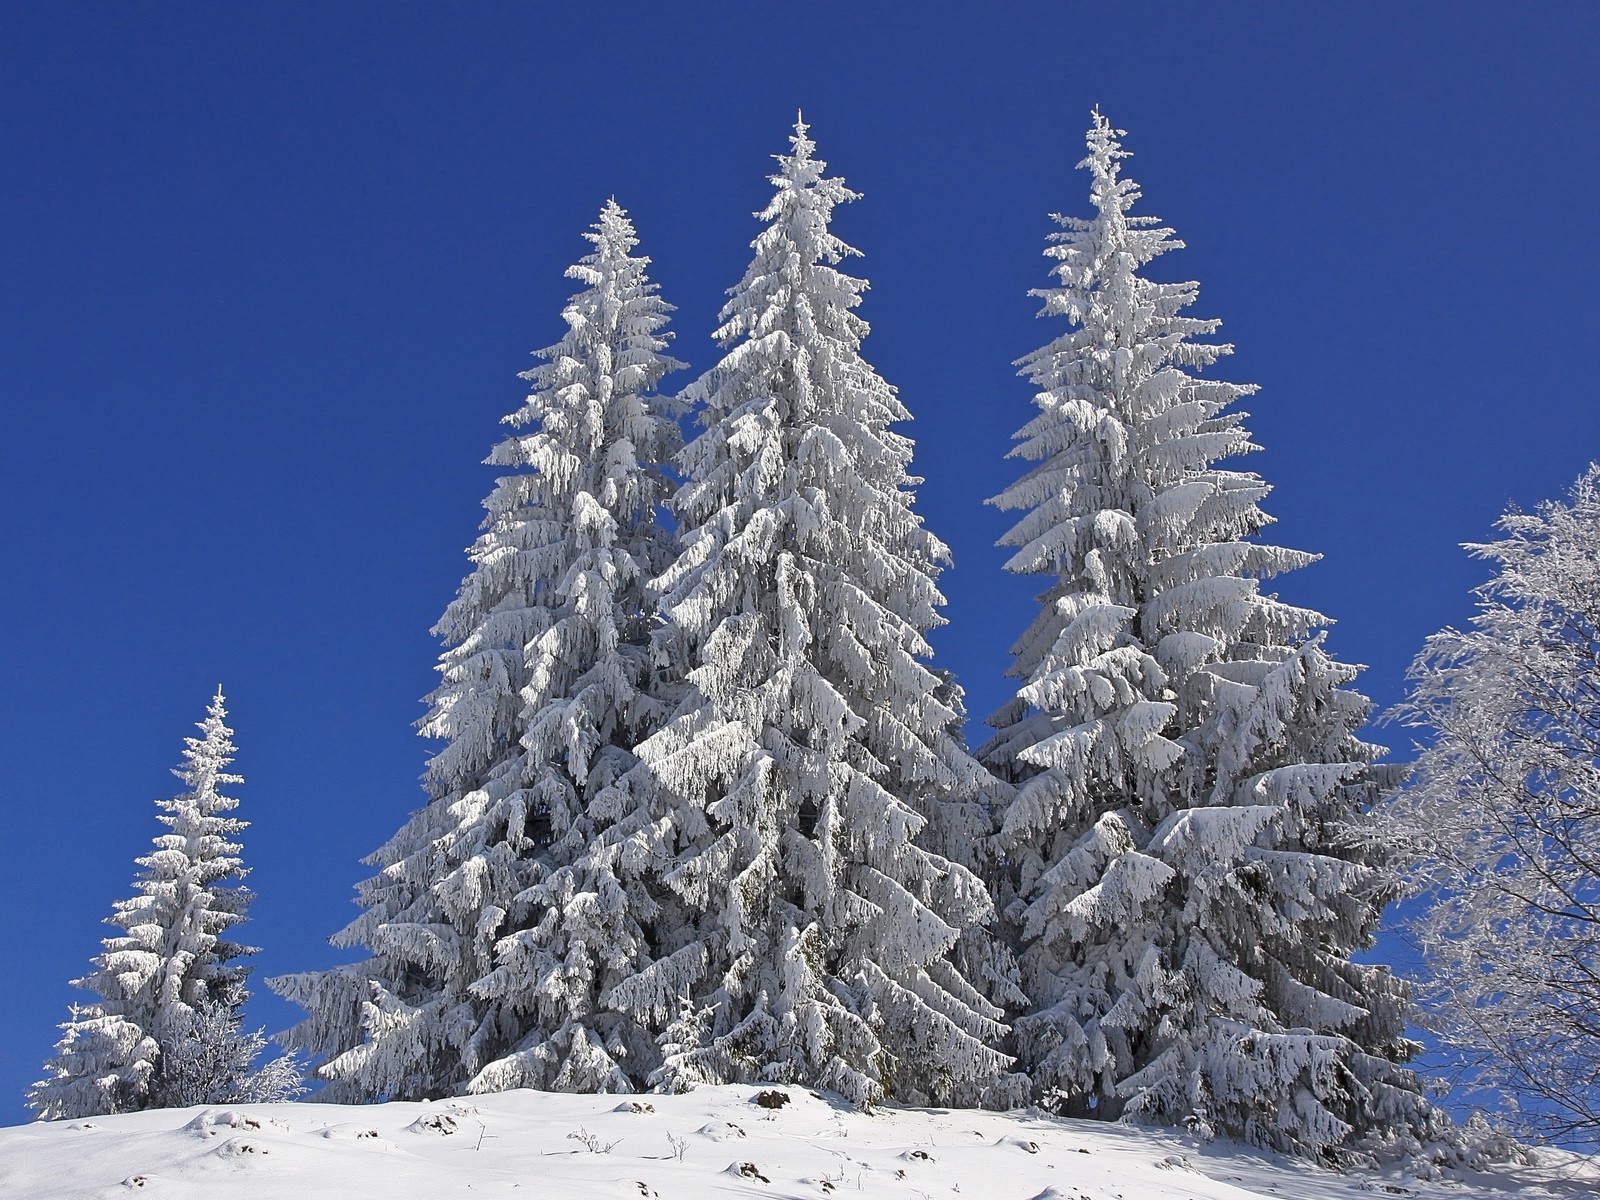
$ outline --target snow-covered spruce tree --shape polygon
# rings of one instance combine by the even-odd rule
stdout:
[[[666,1059],[651,1084],[676,1091],[699,1083],[768,1079],[828,1088],[862,1104],[888,1094],[909,1100],[977,1098],[1001,1079],[1007,1060],[990,1046],[1004,1034],[999,1011],[959,971],[953,957],[963,932],[989,920],[993,906],[975,874],[919,845],[917,835],[942,809],[997,785],[955,740],[949,692],[927,664],[926,632],[941,622],[935,576],[947,552],[912,513],[911,441],[889,428],[910,415],[858,351],[868,326],[854,311],[866,286],[834,266],[853,250],[828,231],[833,207],[856,196],[824,169],[801,122],[777,174],[751,264],[721,313],[724,357],[689,389],[704,430],[681,452],[680,557],[660,578],[661,607],[691,685],[669,725],[639,746],[640,764],[609,802],[634,806],[609,834],[661,898],[650,963],[609,990],[607,1005],[660,1032]]]
[[[1535,513],[1510,512],[1499,523],[1502,539],[1468,549],[1497,565],[1497,576],[1477,589],[1478,610],[1468,631],[1447,629],[1431,638],[1411,669],[1412,693],[1395,715],[1433,734],[1405,787],[1385,809],[1397,842],[1407,850],[1408,880],[1431,901],[1412,925],[1427,968],[1424,1017],[1460,1069],[1461,1079],[1528,1135],[1592,1144],[1600,1127],[1600,467],[1591,467],[1572,489],[1570,502],[1545,504]]]
[[[235,755],[220,688],[199,727],[202,737],[187,737],[182,765],[173,771],[188,790],[178,797],[156,802],[168,831],[154,839],[155,850],[135,861],[141,869],[134,898],[117,903],[110,921],[124,932],[107,940],[90,973],[74,984],[99,996],[95,1005],[74,1007],[43,1080],[34,1085],[28,1101],[42,1119],[66,1118],[215,1101],[289,1099],[298,1093],[298,1072],[281,1060],[252,1075],[251,1065],[262,1046],[261,1036],[240,1028],[246,968],[239,960],[255,951],[227,939],[227,931],[243,920],[250,894],[239,882],[245,873],[235,838],[248,823],[229,815],[239,803],[218,790],[243,781],[225,770]],[[192,1069],[201,1059],[209,1064],[204,1073]]]
[[[562,310],[568,331],[531,372],[532,394],[506,421],[521,431],[497,444],[488,462],[515,471],[499,479],[487,500],[484,532],[469,552],[474,566],[434,631],[447,646],[421,734],[447,740],[424,774],[429,800],[369,861],[381,871],[358,887],[362,914],[334,938],[336,946],[365,948],[369,958],[341,969],[276,978],[273,987],[311,1014],[282,1040],[317,1057],[329,1099],[409,1098],[526,1086],[563,1090],[628,1090],[656,1063],[654,1041],[619,1013],[599,1011],[596,997],[628,973],[639,954],[648,896],[628,890],[615,873],[615,850],[595,843],[588,802],[634,763],[631,748],[666,718],[648,648],[651,620],[645,585],[669,561],[670,539],[655,518],[671,491],[661,466],[680,447],[675,401],[651,394],[665,373],[682,365],[665,354],[668,305],[658,297],[625,211],[609,200],[587,237],[594,249],[566,273],[584,286]]]
[[[1000,832],[1017,898],[1010,906],[1032,1010],[1016,1023],[1017,1049],[1041,1099],[1072,1113],[1191,1125],[1308,1153],[1434,1121],[1403,1061],[1414,1048],[1402,1035],[1408,996],[1386,969],[1350,960],[1371,942],[1382,905],[1396,893],[1362,813],[1388,779],[1356,732],[1369,706],[1348,684],[1356,670],[1329,660],[1317,629],[1326,619],[1261,592],[1258,581],[1314,559],[1251,539],[1270,520],[1257,505],[1269,490],[1256,475],[1214,465],[1254,449],[1230,404],[1254,389],[1198,376],[1231,347],[1194,341],[1220,324],[1179,315],[1197,298],[1196,283],[1152,283],[1139,270],[1181,243],[1153,218],[1129,215],[1140,192],[1120,174],[1121,137],[1097,111],[1087,139],[1093,218],[1063,218],[1047,252],[1059,285],[1034,293],[1072,328],[1018,363],[1037,389],[1038,415],[1021,429],[1013,455],[1032,465],[992,503],[1023,514],[1001,543],[1015,548],[1008,570],[1050,578],[1039,615],[1014,646],[1018,696],[989,721],[998,730],[981,757],[1019,787]]]

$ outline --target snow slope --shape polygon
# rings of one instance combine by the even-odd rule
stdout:
[[[460,1100],[358,1107],[308,1104],[167,1110],[0,1129],[0,1195],[9,1200],[112,1200],[137,1193],[164,1200],[308,1200],[319,1197],[431,1200],[443,1197],[648,1198],[857,1196],[917,1200],[957,1196],[1018,1200],[1237,1200],[1252,1196],[1328,1200],[1377,1194],[1476,1200],[1502,1196],[1579,1197],[1600,1191],[1600,1164],[1553,1154],[1548,1165],[1428,1182],[1378,1173],[1340,1174],[1226,1143],[1202,1144],[1181,1135],[1016,1113],[883,1109],[868,1115],[797,1088],[782,1088],[792,1101],[777,1110],[757,1105],[758,1086],[722,1086],[678,1096],[571,1095],[520,1091]]]

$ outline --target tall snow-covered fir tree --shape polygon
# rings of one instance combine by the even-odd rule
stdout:
[[[668,305],[658,297],[625,211],[610,200],[586,237],[594,249],[566,273],[584,286],[562,310],[568,332],[529,373],[533,392],[506,421],[519,431],[495,446],[488,463],[510,469],[489,494],[483,533],[469,552],[474,567],[433,632],[444,641],[440,682],[419,731],[446,743],[424,773],[428,802],[369,860],[380,872],[357,888],[363,913],[333,939],[337,946],[364,948],[367,960],[330,971],[281,977],[270,984],[310,1013],[281,1040],[316,1057],[329,1099],[409,1098],[526,1086],[565,1090],[628,1090],[624,1060],[642,1053],[653,1066],[654,1042],[619,1013],[598,1011],[596,997],[625,975],[638,956],[648,896],[630,893],[614,873],[615,855],[595,843],[590,800],[635,763],[631,748],[666,719],[649,647],[651,620],[646,584],[670,559],[670,539],[655,515],[672,490],[661,467],[681,445],[674,401],[652,394],[663,376],[682,365],[666,355]]]
[[[199,726],[202,737],[187,737],[182,765],[173,771],[188,790],[178,797],[156,802],[167,831],[154,839],[154,851],[136,860],[140,869],[134,898],[117,903],[109,922],[123,931],[106,941],[89,974],[73,983],[99,997],[93,1005],[74,1007],[44,1078],[30,1090],[29,1104],[44,1119],[68,1118],[214,1101],[291,1099],[298,1091],[298,1073],[281,1060],[252,1076],[251,1063],[262,1044],[260,1036],[240,1029],[246,968],[240,960],[255,951],[229,939],[228,932],[243,919],[250,894],[240,883],[245,873],[236,837],[248,823],[230,815],[239,802],[219,790],[243,781],[225,770],[235,755],[220,688]],[[199,1060],[209,1063],[203,1077],[193,1068]]]
[[[1039,1096],[1069,1112],[1189,1125],[1309,1153],[1384,1135],[1410,1139],[1438,1121],[1402,1063],[1415,1048],[1403,1036],[1408,994],[1385,968],[1351,960],[1372,942],[1381,907],[1397,893],[1364,811],[1390,780],[1358,733],[1369,703],[1348,686],[1357,671],[1328,657],[1319,629],[1327,619],[1261,592],[1260,581],[1315,559],[1253,538],[1270,520],[1257,505],[1269,490],[1257,475],[1215,465],[1254,449],[1230,404],[1255,389],[1200,376],[1231,347],[1199,341],[1220,323],[1180,315],[1197,299],[1196,283],[1153,283],[1140,270],[1181,243],[1154,219],[1129,213],[1141,193],[1121,172],[1121,135],[1097,111],[1087,139],[1093,218],[1060,217],[1048,251],[1057,285],[1034,293],[1071,328],[1018,363],[1036,388],[1037,415],[1019,431],[1014,455],[1030,465],[992,504],[1023,514],[1001,543],[1016,549],[1007,569],[1050,579],[1038,616],[1013,647],[1017,697],[989,721],[998,730],[981,757],[1019,788],[999,834],[1016,897],[1007,910],[1019,937],[1030,1012],[1016,1023],[1017,1050]]]
[[[853,250],[828,230],[832,209],[856,195],[825,171],[801,122],[776,175],[752,262],[720,314],[723,358],[688,390],[703,429],[677,459],[686,479],[673,501],[681,525],[679,559],[660,577],[661,611],[690,685],[670,723],[639,746],[641,765],[605,801],[618,817],[607,836],[660,900],[648,964],[610,989],[605,1003],[660,1033],[664,1061],[651,1086],[680,1090],[702,1082],[766,1079],[829,1088],[863,1104],[888,1093],[908,1100],[977,1098],[1001,1079],[1008,1060],[990,1047],[1004,1032],[1000,1012],[956,966],[963,934],[991,918],[991,899],[975,874],[919,844],[919,831],[997,783],[956,742],[959,700],[928,665],[927,632],[941,622],[936,577],[947,552],[913,514],[912,442],[890,428],[910,415],[859,352],[868,325],[854,312],[867,285],[835,268]]]

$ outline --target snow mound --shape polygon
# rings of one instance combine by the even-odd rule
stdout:
[[[215,1137],[223,1132],[236,1130],[257,1131],[270,1127],[287,1132],[290,1126],[280,1120],[259,1118],[243,1111],[232,1109],[209,1109],[201,1112],[183,1127],[204,1137]]]
[[[742,1127],[734,1123],[723,1121],[716,1121],[703,1126],[695,1132],[715,1142],[730,1141],[744,1139],[748,1136]]]
[[[230,1138],[211,1151],[216,1157],[228,1159],[240,1159],[256,1157],[265,1157],[271,1153],[271,1149],[260,1141],[243,1138]]]
[[[344,1123],[328,1126],[320,1131],[320,1136],[326,1140],[358,1143],[369,1149],[396,1150],[396,1144],[383,1136],[378,1130],[368,1125],[357,1123]]]
[[[460,1126],[455,1117],[448,1113],[430,1113],[417,1119],[406,1127],[409,1132],[421,1134],[435,1134],[441,1136],[450,1136],[459,1132]]]

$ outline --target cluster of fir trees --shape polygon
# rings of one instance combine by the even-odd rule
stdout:
[[[571,277],[583,284],[491,463],[502,467],[468,576],[436,629],[446,648],[422,733],[446,742],[425,773],[429,800],[370,861],[378,872],[358,888],[362,913],[334,941],[366,952],[355,964],[270,981],[309,1013],[283,1040],[313,1057],[328,1100],[412,1098],[517,1087],[620,1091],[763,1079],[830,1088],[857,1102],[1046,1103],[1062,1111],[1189,1125],[1312,1153],[1365,1140],[1417,1144],[1442,1127],[1404,1063],[1406,994],[1383,967],[1354,963],[1397,885],[1363,814],[1388,780],[1356,733],[1368,707],[1321,645],[1322,617],[1261,592],[1260,581],[1312,558],[1257,542],[1266,487],[1256,475],[1216,465],[1253,448],[1231,403],[1251,389],[1200,376],[1229,347],[1202,341],[1218,324],[1185,316],[1197,286],[1146,281],[1140,269],[1180,243],[1153,219],[1135,215],[1117,132],[1097,113],[1088,136],[1092,218],[1064,218],[1049,247],[1056,283],[1037,293],[1068,330],[1022,362],[1040,411],[1017,435],[1026,473],[993,502],[1017,513],[1010,570],[1046,577],[1039,615],[1014,646],[1017,692],[977,757],[963,748],[961,689],[928,663],[946,550],[914,514],[906,408],[862,356],[861,282],[838,269],[853,250],[829,231],[833,208],[856,195],[827,175],[801,123],[780,166],[751,264],[722,311],[717,365],[673,395],[666,317],[624,210],[608,202]],[[700,430],[684,445],[678,419],[688,414]]]

